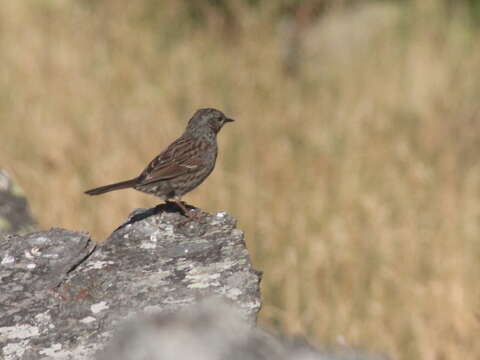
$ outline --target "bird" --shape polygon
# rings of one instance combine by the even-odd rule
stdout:
[[[85,191],[89,195],[98,195],[117,190],[131,188],[149,194],[155,195],[165,201],[173,199],[184,215],[190,218],[193,216],[181,200],[183,196],[199,186],[210,174],[214,169],[218,152],[217,135],[224,125],[234,121],[226,116],[222,111],[212,108],[204,108],[196,111],[189,121],[183,134],[152,160],[140,175],[131,179],[95,188]]]

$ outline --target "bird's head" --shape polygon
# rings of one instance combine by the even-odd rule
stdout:
[[[220,131],[224,124],[229,122],[233,122],[234,120],[227,117],[220,111],[212,108],[198,109],[193,116],[189,121],[187,127],[186,132],[192,135],[198,136],[196,135],[202,136],[208,133],[216,134]]]

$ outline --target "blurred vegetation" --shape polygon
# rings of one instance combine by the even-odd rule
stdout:
[[[474,358],[479,353],[478,330],[480,255],[480,131],[478,95],[480,91],[479,1],[427,0],[395,1],[253,1],[155,1],[31,0],[4,2],[0,8],[0,165],[9,169],[24,188],[43,227],[57,226],[90,231],[98,241],[115,229],[133,208],[156,205],[155,198],[129,190],[91,199],[81,194],[84,189],[136,175],[157,152],[179,135],[195,108],[216,106],[239,121],[220,134],[220,155],[217,168],[204,185],[186,197],[187,202],[211,211],[227,210],[239,219],[257,268],[264,270],[262,322],[289,333],[304,334],[318,343],[356,345],[389,353],[395,359],[426,360]]]

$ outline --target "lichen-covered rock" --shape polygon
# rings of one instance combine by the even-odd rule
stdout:
[[[56,294],[56,289],[59,284],[66,279],[68,272],[77,265],[91,253],[95,246],[87,234],[61,229],[53,229],[24,235],[14,235],[0,234],[0,359],[40,359],[55,342],[56,332],[62,329],[57,325],[64,315],[66,310]],[[39,351],[32,350],[38,344]]]
[[[235,228],[235,220],[226,213],[209,214],[203,213],[199,220],[187,222],[174,205],[169,203],[155,208],[138,210],[101,245],[95,245],[86,233],[55,229],[23,235],[0,235],[0,360],[40,360],[44,359],[105,360],[171,359],[184,360],[376,360],[381,358],[350,349],[319,351],[301,342],[275,337],[254,326],[261,303],[259,291],[260,274],[253,269],[244,242],[243,233]],[[213,296],[214,300],[202,301]]]
[[[1,307],[0,320],[0,354],[5,360],[54,358],[59,359],[91,359],[94,353],[103,347],[121,321],[136,314],[173,312],[186,305],[194,304],[204,297],[215,295],[230,299],[241,312],[248,323],[253,326],[260,307],[259,285],[260,275],[252,268],[241,231],[235,229],[235,220],[224,212],[213,215],[203,213],[202,219],[185,223],[185,217],[180,214],[174,205],[167,204],[151,209],[138,211],[87,258],[92,249],[86,234],[64,232],[64,243],[71,243],[72,233],[83,240],[73,247],[71,254],[64,254],[68,245],[56,241],[58,251],[39,249],[40,253],[47,254],[54,260],[67,256],[69,266],[51,265],[39,261],[45,267],[33,267],[18,254],[24,251],[29,251],[32,255],[24,255],[28,259],[36,256],[35,244],[45,238],[50,242],[51,233],[42,232],[13,238],[4,238],[1,249],[0,284]],[[28,242],[28,246],[14,251],[14,244]],[[41,279],[42,274],[49,275],[47,280]],[[15,265],[11,261],[13,256],[16,260]]]
[[[4,170],[0,169],[0,233],[27,233],[36,229],[36,222],[32,217],[28,203],[21,188],[14,182],[9,174]]]

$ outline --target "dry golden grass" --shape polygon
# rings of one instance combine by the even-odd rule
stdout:
[[[364,13],[330,14],[323,24],[305,31],[304,59],[297,76],[286,76],[282,64],[285,33],[274,23],[270,8],[251,11],[237,3],[238,23],[235,32],[229,34],[214,13],[202,27],[188,22],[175,2],[168,2],[160,13],[144,12],[144,2],[5,1],[0,8],[0,165],[12,171],[25,190],[43,227],[57,226],[90,231],[98,241],[110,233],[133,208],[156,205],[156,199],[130,190],[94,198],[83,196],[83,189],[134,176],[154,155],[180,133],[194,109],[207,106],[219,107],[238,120],[220,134],[220,156],[216,171],[202,187],[186,197],[186,201],[211,211],[226,210],[238,218],[257,268],[265,271],[263,286],[264,304],[262,321],[290,333],[305,334],[317,342],[333,344],[339,342],[387,352],[395,359],[470,359],[480,354],[478,313],[480,261],[480,141],[479,102],[480,44],[460,13],[444,15],[437,7],[385,8],[385,23],[362,21]]]

